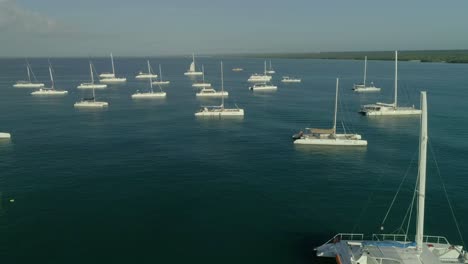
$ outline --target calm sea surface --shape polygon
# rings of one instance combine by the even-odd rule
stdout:
[[[225,87],[230,93],[225,105],[245,108],[244,119],[195,119],[194,114],[201,105],[221,103],[219,99],[203,101],[196,98],[191,79],[183,75],[190,62],[189,58],[151,58],[153,69],[162,64],[164,78],[170,80],[166,100],[132,101],[131,93],[149,88],[146,82],[135,81],[134,76],[147,65],[143,58],[115,58],[117,75],[127,76],[128,83],[96,91],[96,98],[110,102],[108,110],[75,110],[72,104],[91,92],[77,90],[76,85],[89,79],[87,59],[52,59],[57,88],[70,91],[66,97],[42,98],[30,96],[31,89],[12,88],[14,81],[26,78],[24,59],[0,59],[0,131],[12,133],[12,141],[0,141],[0,257],[4,263],[315,263],[313,249],[339,232],[378,233],[384,216],[403,177],[409,173],[385,226],[385,232],[392,232],[400,226],[411,199],[416,175],[419,125],[419,117],[369,118],[357,114],[360,104],[393,101],[393,62],[368,61],[368,79],[384,90],[379,94],[354,94],[351,90],[353,84],[362,80],[363,61],[317,60],[272,60],[277,73],[272,80],[280,87],[276,92],[262,93],[249,91],[246,80],[251,73],[263,71],[263,59],[225,59]],[[419,90],[428,90],[429,130],[433,152],[429,152],[426,233],[445,236],[454,243],[461,243],[448,206],[434,160],[435,155],[464,237],[468,242],[468,92],[468,65],[402,62],[399,66],[399,101],[401,105],[419,105]],[[339,121],[343,121],[348,129],[362,134],[369,144],[367,148],[296,147],[291,140],[291,135],[306,127],[330,128],[332,124],[336,76],[341,78]],[[204,64],[207,79],[216,89],[220,87],[219,58],[201,58],[197,60],[198,66]],[[39,80],[49,85],[47,59],[31,59],[31,64]],[[98,73],[111,70],[109,58],[94,59]],[[302,83],[285,85],[279,82],[283,75],[302,77]],[[244,72],[231,72],[234,67],[244,67]]]

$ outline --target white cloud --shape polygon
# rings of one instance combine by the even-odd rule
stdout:
[[[18,5],[15,0],[0,0],[0,32],[25,33],[37,33],[41,34],[48,33],[54,33],[59,32],[64,30],[55,20],[43,15],[36,12],[25,9]]]

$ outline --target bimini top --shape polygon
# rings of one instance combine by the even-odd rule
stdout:
[[[363,246],[367,246],[386,247],[407,248],[412,247],[416,247],[416,242],[409,242],[389,241],[365,241],[361,243]]]

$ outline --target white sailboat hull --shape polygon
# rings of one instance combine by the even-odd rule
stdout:
[[[106,84],[111,84],[124,83],[128,80],[125,78],[103,78],[105,79],[100,79],[100,82]]]
[[[145,98],[149,99],[154,98],[164,98],[166,97],[166,93],[164,92],[156,92],[150,93],[152,92],[148,92],[146,93],[136,93],[131,96],[134,99],[141,99]]]
[[[41,88],[45,86],[43,83],[17,83],[12,86],[15,88]]]
[[[202,117],[213,117],[232,116],[244,116],[244,110],[242,109],[213,109],[206,111],[202,111],[195,113],[195,116]]]
[[[99,78],[103,79],[106,78],[115,78],[115,74],[111,73],[103,73],[99,75]]]
[[[193,86],[192,87],[200,88],[211,87],[211,84],[209,83],[195,83],[191,85]]]
[[[154,85],[166,85],[170,84],[170,81],[155,81],[151,83]]]
[[[301,80],[299,79],[284,79],[280,81],[283,83],[301,83]]]
[[[374,86],[367,86],[367,87],[363,85],[354,85],[353,90],[355,92],[378,92],[382,89]]]
[[[225,91],[224,92],[220,91],[219,92],[205,93],[201,93],[203,92],[196,93],[196,96],[199,97],[228,97],[229,93]]]
[[[305,138],[301,138],[294,141],[294,144],[312,145],[333,146],[367,146],[367,141],[365,140],[359,139],[337,138],[332,139],[328,138],[321,138],[303,137]]]
[[[57,96],[64,95],[68,94],[68,91],[60,90],[59,90],[41,89],[40,90],[32,92],[31,95],[38,96]]]
[[[251,82],[269,82],[271,80],[271,76],[260,76],[256,75],[258,76],[252,76],[246,81]]]
[[[184,75],[189,76],[200,76],[204,74],[201,72],[192,72],[188,71],[190,72],[185,72]]]
[[[99,84],[87,83],[83,83],[78,86],[77,85],[77,89],[102,89],[107,88],[107,85],[105,84]]]
[[[268,85],[266,86],[258,86],[260,87],[253,86],[249,87],[250,90],[255,91],[268,91],[277,90],[278,87],[273,85]]]
[[[135,79],[142,80],[156,79],[159,76],[156,74],[139,74],[141,75],[137,75],[135,78]]]
[[[398,108],[380,106],[379,108],[371,109],[365,109],[365,108],[360,111],[360,113],[366,116],[400,116],[415,115],[419,115],[421,114],[421,110],[413,108],[414,107],[396,107]]]
[[[4,132],[0,132],[0,139],[7,139],[11,138],[11,134],[9,133]]]
[[[75,108],[99,108],[108,107],[109,104],[107,102],[99,101],[82,101],[80,102],[76,102],[74,105]]]

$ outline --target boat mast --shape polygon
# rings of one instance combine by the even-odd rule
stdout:
[[[394,97],[394,107],[397,108],[397,92],[398,76],[398,51],[395,51],[395,81],[394,88],[395,86]]]
[[[195,73],[196,69],[195,64],[195,60],[194,53],[192,53],[192,56],[194,68],[193,70]]]
[[[417,219],[416,234],[416,239],[417,249],[421,250],[423,245],[424,229],[425,203],[426,181],[426,170],[427,148],[428,133],[427,130],[427,104],[426,93],[424,90],[421,94],[421,108],[422,112],[421,119],[420,144],[419,153],[419,166],[418,170],[419,172],[418,203]]]
[[[115,76],[115,71],[113,58],[113,54],[112,53],[110,54],[111,58],[112,70],[112,72]]]
[[[30,68],[30,66],[28,62],[27,63],[27,71],[29,82],[31,83]]]
[[[94,85],[92,90],[93,92],[93,100],[95,103],[95,90]]]
[[[160,81],[162,82],[163,81],[162,77],[161,64],[159,64],[159,69]]]
[[[94,84],[94,77],[92,67],[91,60],[89,63],[90,71],[91,79],[91,83]]]
[[[367,65],[367,56],[365,56],[365,60],[364,75],[364,81],[363,79],[364,89],[366,86],[366,79]]]
[[[264,62],[264,75],[267,75],[266,64],[266,59]]]
[[[202,79],[203,85],[205,82],[205,76],[204,69],[204,65],[202,65]]]
[[[51,88],[53,91],[55,86],[53,77],[52,72],[51,66],[49,64],[49,71],[51,80],[51,84],[52,86]]]
[[[272,69],[271,59],[269,62],[270,72]]]
[[[334,121],[333,130],[333,134],[336,134],[336,129],[337,115],[337,111],[338,95],[339,79],[338,77],[336,80],[336,88],[335,105]]]
[[[221,70],[221,79],[222,95],[222,102],[221,106],[223,110],[224,108],[224,86],[223,71],[223,64],[222,60],[220,64]]]
[[[151,75],[151,69],[150,65],[149,60],[147,60],[148,74]]]

